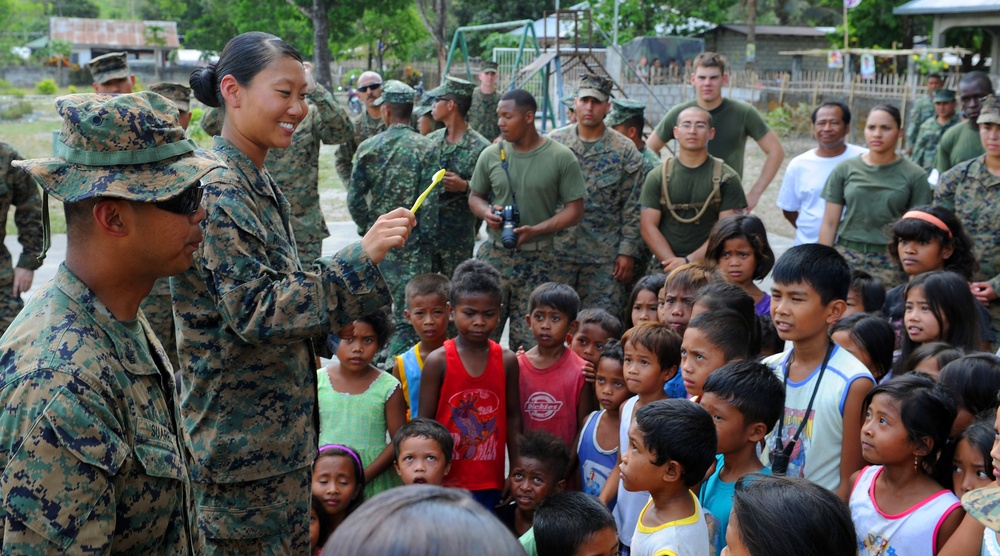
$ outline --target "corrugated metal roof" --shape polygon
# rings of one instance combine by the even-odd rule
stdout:
[[[819,37],[825,37],[827,32],[820,29],[828,29],[804,26],[787,26],[765,25],[757,25],[755,31],[757,35],[794,36]],[[733,25],[727,24],[718,26],[714,29],[697,34],[703,35],[718,29],[722,28],[743,34],[748,34],[748,25]]]
[[[893,13],[899,15],[913,15],[936,14],[982,12],[1000,11],[1000,0],[912,0],[905,4],[893,9]]]
[[[179,48],[179,44],[176,21],[136,21],[51,17],[49,37],[53,40],[63,40],[77,46],[124,48],[151,48],[158,45],[149,44],[147,39],[150,35],[146,30],[151,27],[161,27],[160,35],[164,40],[163,48]]]

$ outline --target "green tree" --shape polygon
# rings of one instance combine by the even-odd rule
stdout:
[[[188,3],[183,0],[146,0],[138,9],[139,16],[145,20],[176,21],[180,23],[183,19],[188,10]]]
[[[45,13],[52,16],[63,17],[96,18],[100,17],[100,7],[91,0],[39,0],[35,2],[45,7]]]
[[[45,34],[48,26],[44,14],[44,6],[28,0],[0,0],[0,64],[23,63],[19,57],[11,53],[11,48],[23,45]]]

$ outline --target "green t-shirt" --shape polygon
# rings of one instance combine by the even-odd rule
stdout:
[[[503,147],[507,159],[510,178],[513,184],[520,215],[520,225],[534,225],[549,219],[565,204],[586,197],[586,189],[582,172],[576,157],[568,147],[547,138],[540,146],[526,153],[517,152],[510,143],[504,141],[487,147],[479,156],[470,184],[472,191],[484,196],[494,195],[492,204],[505,206],[511,203],[510,187],[500,159],[500,148]],[[533,238],[529,243],[552,239],[555,234],[543,234]],[[500,241],[500,232],[490,229],[489,236],[495,241]]]
[[[715,135],[708,145],[709,154],[722,159],[742,178],[746,140],[748,136],[757,141],[769,132],[769,128],[763,118],[754,107],[744,102],[724,98],[721,105],[711,111]],[[657,126],[654,131],[665,143],[674,138],[673,131],[678,115],[685,109],[697,105],[697,101],[691,101],[674,106]]]
[[[960,163],[985,154],[978,131],[973,129],[966,120],[945,131],[939,142],[934,166],[942,174]]]
[[[524,549],[527,556],[538,556],[536,543],[534,535],[533,528],[530,528],[526,533],[519,538],[520,543]]]
[[[932,196],[925,171],[918,165],[902,157],[889,164],[878,166],[868,165],[861,156],[842,161],[830,175],[822,192],[822,198],[829,202],[845,206],[846,210],[838,230],[838,237],[846,240],[876,244],[888,244],[888,226],[910,208],[917,205],[930,204]]]
[[[681,257],[689,255],[706,241],[714,224],[719,220],[719,212],[745,208],[747,203],[740,179],[737,173],[727,165],[723,166],[722,178],[720,187],[721,203],[717,210],[711,205],[698,222],[687,224],[677,221],[660,201],[662,186],[661,179],[664,165],[662,163],[647,174],[640,196],[640,205],[642,209],[653,209],[661,211],[659,230],[677,256]],[[672,165],[672,173],[669,184],[670,198],[673,205],[703,203],[712,192],[712,159],[708,158],[705,162],[696,168],[689,168],[675,160]],[[680,217],[690,218],[696,215],[698,211],[693,209],[675,210]]]

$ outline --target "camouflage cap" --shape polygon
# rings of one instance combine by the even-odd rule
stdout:
[[[150,91],[161,95],[172,101],[179,111],[190,112],[190,99],[192,91],[188,86],[177,83],[159,83],[149,87]]]
[[[595,98],[601,102],[606,102],[610,97],[613,84],[612,80],[606,77],[594,74],[587,74],[581,78],[576,97],[578,98],[591,97]]]
[[[498,65],[496,62],[489,60],[485,60],[481,62],[479,71],[482,73],[498,73]]]
[[[933,103],[944,102],[954,102],[956,99],[956,95],[955,91],[947,89],[939,89],[934,92],[933,99]]]
[[[575,102],[576,95],[568,95],[560,98],[560,103],[567,107],[569,109],[575,111]]]
[[[385,103],[396,104],[411,104],[417,92],[412,87],[398,80],[388,80],[383,83],[381,97],[374,101],[374,106],[380,106]]]
[[[87,65],[93,77],[94,83],[102,84],[115,79],[127,78],[131,75],[126,52],[116,52],[103,55],[92,59]]]
[[[644,116],[645,104],[639,101],[628,99],[613,99],[611,102],[611,110],[605,118],[605,125],[612,127],[617,126],[628,120],[636,117],[643,118]]]
[[[474,83],[462,79],[446,76],[444,83],[428,92],[427,95],[434,98],[439,98],[445,95],[467,96],[471,97],[476,87]]]
[[[162,96],[149,92],[119,95],[82,94],[62,96],[56,100],[56,107],[64,122],[55,148],[57,158],[35,159],[14,162],[31,175],[47,193],[65,202],[75,202],[94,197],[110,197],[142,202],[159,202],[174,197],[200,179],[211,170],[224,165],[203,150],[196,154],[196,144],[186,137],[184,129],[178,124],[178,113],[173,104]]]
[[[986,124],[984,123],[1000,124],[1000,103],[994,95],[988,95],[982,99],[980,111],[977,120],[977,124]]]
[[[419,102],[415,103],[415,106],[412,113],[418,118],[431,112],[433,104],[436,99],[427,92]]]
[[[1000,531],[1000,487],[994,486],[989,486],[967,492],[961,499],[961,503],[966,512],[984,526],[994,531]]]

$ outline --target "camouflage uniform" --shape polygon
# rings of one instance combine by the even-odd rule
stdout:
[[[942,175],[934,192],[934,203],[953,211],[964,226],[966,231],[973,241],[973,246],[980,265],[975,281],[988,281],[995,292],[1000,292],[1000,178],[990,173],[986,165],[986,154],[961,163]],[[1000,107],[992,95],[984,99],[978,120],[978,124],[991,123],[1000,124]],[[1000,300],[994,300],[989,305],[994,330],[1000,330]]]
[[[309,263],[321,257],[323,239],[330,235],[320,204],[318,167],[321,144],[341,144],[349,142],[353,136],[350,119],[328,90],[317,84],[315,89],[306,96],[310,111],[296,129],[289,148],[273,148],[268,151],[264,164],[288,201],[291,209],[291,224],[301,261]],[[211,135],[221,134],[221,121],[217,128],[212,124],[212,131],[206,130]]]
[[[16,267],[35,271],[42,264],[38,258],[42,248],[42,221],[41,200],[37,187],[28,174],[12,166],[12,162],[21,158],[13,147],[0,141],[0,213],[0,334],[4,332],[24,305],[20,296],[13,296],[13,274],[11,253],[2,242],[10,207],[15,207],[14,221],[18,232],[18,242],[23,246]]]
[[[442,190],[440,194],[440,205],[436,238],[433,242],[434,250],[432,261],[432,270],[450,277],[457,265],[473,256],[477,232],[476,219],[469,208],[468,193],[447,192]],[[470,127],[463,134],[457,143],[447,142],[447,129],[436,130],[427,136],[435,148],[435,168],[452,171],[468,182],[471,178],[479,155],[490,144],[487,139]],[[445,85],[428,92],[434,97],[463,94],[468,97],[468,91],[475,87],[472,83],[447,77]]]
[[[363,111],[358,120],[354,122],[354,135],[353,140],[346,142],[338,147],[335,158],[335,167],[343,185],[347,189],[350,182],[355,154],[359,145],[366,140],[385,130],[387,126],[382,119],[369,116],[367,111]]]
[[[289,203],[267,171],[261,171],[230,142],[216,136],[214,151],[228,167],[206,175],[204,239],[190,271],[170,279],[184,380],[181,387],[182,414],[188,434],[193,496],[197,515],[196,534],[204,553],[307,553],[309,545],[310,469],[317,445],[314,417],[316,407],[315,358],[309,339],[324,336],[389,302],[386,284],[358,241],[332,257],[321,258],[303,268],[297,255]]]
[[[348,207],[361,235],[367,232],[378,216],[401,206],[409,207],[430,183],[436,170],[434,147],[430,141],[414,131],[406,124],[391,124],[384,132],[365,141],[358,147],[348,192]],[[392,292],[393,314],[396,331],[386,354],[391,357],[402,353],[414,345],[419,339],[405,317],[405,287],[408,281],[417,275],[431,272],[431,262],[440,205],[439,195],[442,188],[438,185],[424,202],[417,214],[417,225],[404,248],[390,251],[379,266]],[[388,80],[383,87],[383,94],[375,103],[407,103],[412,101],[413,89],[401,82]]]
[[[915,100],[905,124],[906,142],[908,148],[915,148],[921,126],[927,119],[935,117],[935,113],[934,104],[931,95],[923,95]]]
[[[938,121],[936,116],[928,119],[921,124],[917,138],[914,144],[914,149],[911,160],[919,165],[929,172],[934,168],[937,146],[944,132],[953,126],[961,122],[960,116],[956,114],[946,123],[942,125]]]
[[[606,126],[600,139],[588,145],[578,135],[579,124],[573,124],[551,132],[548,138],[566,145],[575,154],[584,175],[587,192],[584,207],[584,217],[578,225],[558,233],[555,242],[559,281],[568,284],[577,291],[581,299],[581,307],[603,309],[621,318],[625,302],[624,283],[613,278],[613,268],[617,256],[624,255],[634,259],[639,255],[642,242],[639,226],[639,193],[645,176],[642,157],[629,138]],[[611,80],[590,74],[582,79],[578,96],[595,96],[601,94],[606,102],[611,86]]]
[[[471,106],[467,118],[469,126],[491,142],[500,136],[500,132],[498,123],[497,106],[502,95],[501,91],[494,91],[494,93],[485,94],[478,88],[473,92]]]
[[[180,418],[172,371],[165,354],[140,310],[133,321],[120,321],[84,281],[61,264],[54,278],[37,292],[0,341],[0,406],[0,464],[5,469],[0,484],[3,500],[1,513],[3,554],[191,554],[189,526],[188,474],[179,431]],[[181,194],[207,172],[222,165],[213,159],[193,155],[194,143],[186,144],[174,107],[154,93],[115,96],[73,95],[56,100],[65,122],[56,149],[59,155],[100,154],[110,167],[67,162],[63,157],[19,162],[52,196],[69,203],[100,196],[120,198],[135,202],[158,202]],[[147,164],[132,167],[126,161],[137,152],[146,154]],[[166,159],[153,148],[173,148]]]

